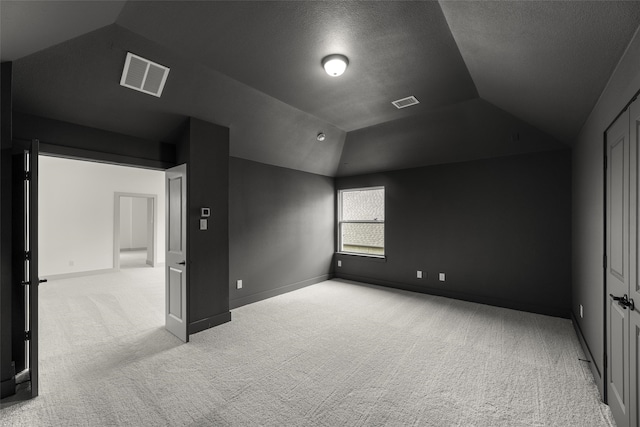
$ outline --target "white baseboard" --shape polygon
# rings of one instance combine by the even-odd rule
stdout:
[[[106,274],[116,272],[117,270],[113,268],[107,268],[109,269],[104,269],[84,271],[78,272],[66,273],[50,275],[40,275],[41,279],[53,280],[80,277],[95,275],[102,274]]]

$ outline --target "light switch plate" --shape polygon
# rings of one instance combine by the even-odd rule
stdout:
[[[207,230],[208,226],[208,220],[206,219],[200,219],[200,230]]]
[[[439,273],[439,281],[443,281],[444,283],[445,279],[445,273]]]
[[[243,281],[241,280],[237,280],[237,289],[242,289],[243,285]]]
[[[418,270],[417,273],[417,278],[419,279],[423,278],[423,274],[422,271]]]
[[[340,267],[342,266],[342,264],[341,260],[338,260],[337,262],[337,266]]]

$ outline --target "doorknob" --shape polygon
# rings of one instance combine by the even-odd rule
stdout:
[[[21,284],[23,286],[28,286],[32,283],[27,281],[22,281]],[[39,278],[38,283],[44,283],[48,281],[47,279],[40,279]]]
[[[183,262],[176,263],[179,265],[186,265],[186,261],[181,261]]]
[[[628,308],[629,306],[630,310],[634,310],[635,308],[634,300],[633,299],[629,299],[627,293],[626,295],[625,293],[623,297],[617,297],[612,294],[609,295],[613,298],[613,300],[617,301],[620,306],[624,309]]]

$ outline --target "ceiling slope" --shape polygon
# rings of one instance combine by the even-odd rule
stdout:
[[[506,112],[481,99],[476,99],[421,114],[348,133],[337,176],[347,176],[464,161],[566,148],[564,144]]]
[[[640,23],[640,2],[610,1],[603,2],[593,1],[442,1],[441,6],[455,40],[466,63],[481,97],[567,143],[572,143],[603,90],[616,65]]]
[[[229,127],[231,135],[230,155],[273,165],[329,176],[335,175],[346,133],[324,121],[273,98],[114,24],[44,50],[14,62],[14,107],[16,111],[111,131],[151,140],[171,142],[188,116]],[[128,50],[171,68],[162,97],[158,98],[123,87],[119,83]],[[323,143],[316,142],[316,134],[321,131],[328,136]]]
[[[477,92],[437,2],[342,2],[222,1],[198,2],[147,1],[128,3],[117,20],[118,24],[162,45],[166,46],[273,97],[348,131],[362,128],[477,97]],[[346,55],[350,62],[346,73],[338,78],[329,77],[321,67],[321,58],[334,52]],[[406,110],[397,110],[390,102],[411,95],[421,100],[419,105]]]
[[[1,0],[0,5],[0,61],[13,61],[28,55],[55,45],[107,25],[113,24],[125,5],[125,1],[18,1]]]
[[[231,127],[231,156],[323,175],[349,175],[561,148],[577,135],[640,21],[640,2],[485,2],[385,1],[367,2],[129,1],[124,4],[118,1],[0,1],[3,59],[14,59],[14,105],[17,111],[158,141],[172,141],[188,116]],[[118,85],[127,50],[172,68],[164,95],[158,99]],[[340,52],[350,57],[350,67],[341,78],[329,78],[320,67],[322,56]],[[415,94],[421,104],[398,111],[390,101]],[[319,144],[314,137],[323,131],[328,138]],[[520,133],[520,141],[512,141],[513,133]]]

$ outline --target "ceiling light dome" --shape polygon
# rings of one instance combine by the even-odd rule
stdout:
[[[334,77],[342,75],[346,69],[348,64],[348,59],[346,56],[339,54],[333,54],[323,58],[322,63],[325,70],[330,76]]]

